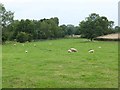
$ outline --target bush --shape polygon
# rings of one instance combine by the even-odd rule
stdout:
[[[34,37],[30,34],[28,34],[28,41],[31,42],[33,38]]]
[[[7,36],[3,35],[2,36],[2,43],[6,43],[4,42],[7,41]]]
[[[32,39],[32,35],[24,32],[19,32],[21,33],[18,33],[16,38],[17,42],[23,43],[27,41],[31,41]]]

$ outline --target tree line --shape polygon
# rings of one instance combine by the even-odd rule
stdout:
[[[8,40],[13,41],[21,42],[22,43],[28,41],[44,39],[52,39],[63,38],[68,35],[81,35],[81,37],[89,39],[92,41],[95,37],[112,33],[117,33],[120,28],[120,27],[117,26],[113,28],[114,24],[114,22],[107,19],[107,17],[103,16],[99,16],[99,14],[93,13],[88,16],[90,17],[86,17],[86,19],[80,22],[81,23],[77,26],[71,25],[72,24],[66,25],[59,25],[59,21],[58,17],[54,17],[49,19],[43,18],[45,19],[35,20],[28,20],[30,19],[23,20],[25,19],[18,20],[14,20],[14,13],[6,10],[3,4],[0,4],[0,17],[2,17],[0,24],[2,27],[2,41],[3,43]]]

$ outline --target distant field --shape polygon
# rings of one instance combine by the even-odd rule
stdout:
[[[38,42],[25,43],[24,46],[20,43],[16,43],[15,47],[13,41],[2,46],[3,51],[2,51],[3,79],[2,77],[3,88],[55,88],[105,88],[117,88],[118,86],[118,43],[116,42],[98,42],[100,41],[92,42],[88,42],[87,40],[81,39],[62,39],[58,40],[49,40]],[[78,52],[76,53],[68,53],[67,50],[72,47],[77,48]],[[88,52],[89,49],[94,49],[95,51],[93,54]],[[27,49],[28,53],[24,53]],[[36,47],[34,47],[34,44],[36,44]],[[101,48],[97,47],[101,46]]]

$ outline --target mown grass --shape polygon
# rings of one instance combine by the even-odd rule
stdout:
[[[93,42],[89,42],[83,39],[62,39],[58,40],[50,40],[38,42],[25,43],[24,47],[21,43],[17,43],[15,47],[13,44],[15,43],[10,43],[3,45],[2,50],[3,48],[2,55],[2,60],[3,68],[2,66],[3,74],[3,80],[2,82],[3,88],[55,88],[117,88],[118,86],[118,43],[116,42],[103,42],[97,41]],[[76,53],[68,53],[67,50],[72,47],[77,48],[78,52]],[[94,49],[96,51],[92,54],[88,53],[89,48],[90,49]],[[25,53],[25,50],[29,51],[27,52],[29,53]],[[36,44],[36,47],[34,47],[34,44]],[[98,48],[100,46],[103,48]]]

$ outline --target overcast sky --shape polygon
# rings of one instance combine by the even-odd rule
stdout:
[[[85,19],[85,17],[87,17],[92,13],[96,13],[100,15],[101,16],[105,16],[110,20],[114,21],[116,26],[117,24],[118,26],[118,1],[120,0],[0,0],[0,3],[4,4],[5,8],[8,10],[15,12],[14,17],[15,15],[14,19],[32,19],[39,20],[45,18],[58,17],[59,19],[60,25],[63,24],[69,24],[78,25],[80,22],[81,21]]]

